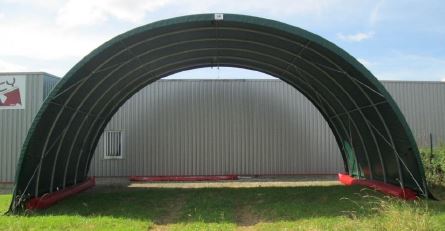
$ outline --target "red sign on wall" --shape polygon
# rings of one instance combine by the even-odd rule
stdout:
[[[25,100],[26,80],[25,76],[11,76],[0,76],[0,109],[25,109]]]

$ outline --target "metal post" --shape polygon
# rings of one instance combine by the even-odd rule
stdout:
[[[430,166],[432,165],[433,155],[433,136],[431,132],[430,134],[430,155],[429,162]]]

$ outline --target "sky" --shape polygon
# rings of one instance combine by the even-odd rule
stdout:
[[[118,35],[139,26],[160,20],[178,16],[201,13],[232,13],[250,15],[276,20],[299,27],[319,35],[341,47],[362,63],[380,80],[412,80],[445,81],[445,1],[441,0],[422,1],[400,0],[318,0],[216,0],[208,1],[184,0],[0,0],[0,72],[42,71],[62,77],[79,61],[90,52],[105,42]],[[257,72],[231,68],[206,68],[177,74],[172,78],[267,78],[267,76]]]

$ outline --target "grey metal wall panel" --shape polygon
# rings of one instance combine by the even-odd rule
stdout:
[[[384,81],[383,83],[398,104],[406,118],[406,119],[412,130],[419,147],[429,146],[430,140],[430,132],[433,136],[433,144],[436,146],[445,143],[445,82],[429,82],[423,81],[413,82],[391,81]]]
[[[43,102],[45,99],[60,80],[61,78],[55,76],[49,75],[44,75],[43,82]]]
[[[161,80],[143,89],[126,103],[116,114],[107,126],[106,130],[123,130],[125,134],[124,158],[120,160],[105,160],[103,156],[103,139],[99,143],[92,164],[91,175],[102,176],[151,175],[202,175],[225,174],[331,174],[344,170],[341,156],[333,136],[327,124],[314,106],[296,90],[280,80]]]
[[[0,110],[0,182],[10,182],[14,181],[16,165],[18,161],[20,150],[32,121],[42,103],[43,91],[42,93],[43,77],[42,73],[0,73],[0,75],[15,75],[26,76],[26,94],[25,109],[7,109]]]

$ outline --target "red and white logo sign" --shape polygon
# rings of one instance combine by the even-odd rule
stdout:
[[[23,76],[0,76],[0,109],[25,109],[25,100],[26,78]]]

